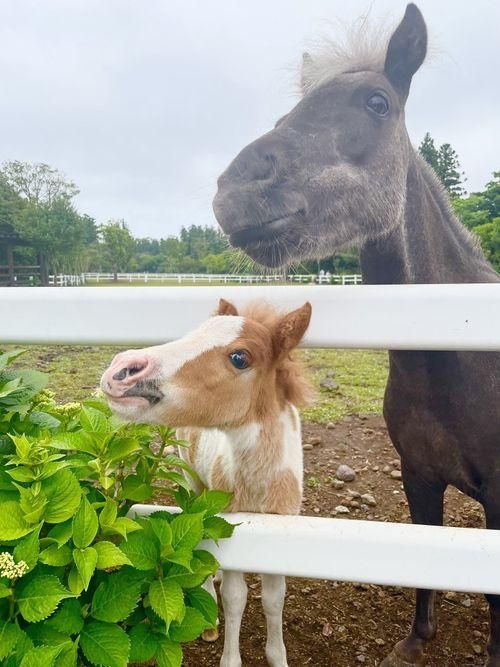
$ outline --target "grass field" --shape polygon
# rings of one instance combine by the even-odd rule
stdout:
[[[305,361],[318,392],[317,399],[313,405],[303,411],[303,417],[308,420],[320,422],[336,421],[348,415],[364,413],[381,413],[383,393],[387,374],[387,356],[385,352],[358,350],[302,350],[298,353]],[[49,374],[49,386],[56,394],[57,400],[61,402],[78,401],[89,398],[97,386],[101,375],[114,355],[123,348],[103,346],[33,346],[26,348],[27,352],[15,362],[17,366],[34,368]],[[333,390],[321,390],[319,384],[329,370],[334,372],[333,380],[339,385]]]

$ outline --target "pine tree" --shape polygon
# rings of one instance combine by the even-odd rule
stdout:
[[[444,143],[438,149],[431,135],[427,132],[418,150],[426,162],[431,166],[442,183],[452,197],[458,197],[464,195],[463,180],[464,174],[461,170],[461,166],[456,152],[449,143]]]
[[[435,145],[434,141],[429,132],[427,132],[424,137],[418,149],[419,152],[426,162],[433,168],[436,173],[438,172],[439,164],[439,152]]]

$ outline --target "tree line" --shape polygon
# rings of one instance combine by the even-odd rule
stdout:
[[[4,163],[0,170],[0,266],[7,262],[7,245],[12,244],[15,265],[30,265],[43,264],[47,273],[111,272],[214,273],[252,273],[260,271],[251,261],[229,245],[226,237],[219,229],[195,224],[182,228],[179,234],[158,239],[134,237],[124,219],[111,219],[101,225],[92,217],[77,210],[74,200],[79,191],[76,185],[56,169],[48,165],[13,161]],[[500,271],[500,171],[496,172],[481,192],[465,193],[465,180],[456,151],[447,143],[438,146],[428,132],[418,148],[420,154],[429,163],[448,192],[455,212],[465,226],[477,235],[485,253],[496,269]],[[355,273],[360,271],[357,252],[348,250],[320,262],[309,261],[293,268],[300,273],[313,273],[321,269],[335,273]]]

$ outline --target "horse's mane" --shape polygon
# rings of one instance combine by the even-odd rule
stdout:
[[[278,388],[282,391],[285,400],[296,406],[303,406],[308,404],[313,400],[315,392],[308,378],[304,364],[296,358],[295,354],[290,354],[281,360],[276,368]],[[241,316],[255,321],[262,325],[266,328],[272,330],[284,314],[267,302],[260,300],[251,303],[241,310]]]
[[[340,36],[336,39],[325,36],[318,40],[311,50],[303,55],[301,75],[301,93],[305,95],[340,74],[364,71],[383,72],[385,58],[388,42],[392,30],[386,26],[373,25],[367,16],[363,16],[349,26],[341,26],[336,31]]]

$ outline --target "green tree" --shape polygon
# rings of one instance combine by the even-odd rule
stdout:
[[[442,183],[452,197],[461,196],[465,194],[465,190],[463,186],[464,177],[457,153],[449,143],[444,143],[438,149],[431,135],[427,132],[418,149],[419,152],[426,162],[431,166]]]
[[[424,159],[434,170],[437,174],[439,167],[439,150],[436,148],[435,143],[429,132],[428,131],[425,135],[423,140],[418,148],[419,152]]]
[[[126,271],[134,252],[134,240],[124,220],[119,220],[111,220],[100,228],[100,236],[103,248],[103,257],[114,274],[114,280],[117,281],[117,272]]]

